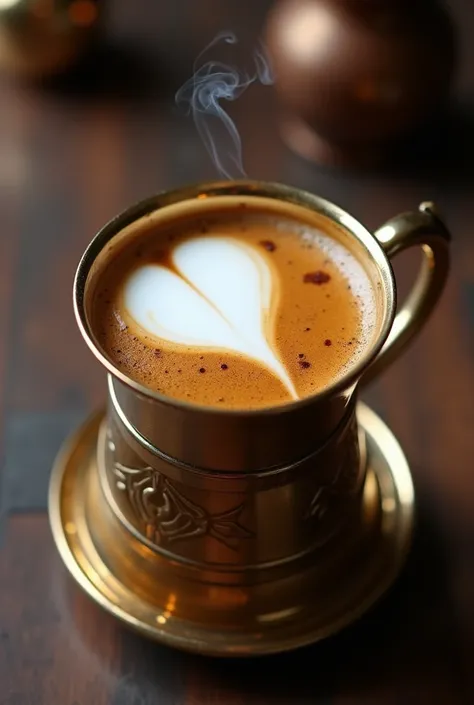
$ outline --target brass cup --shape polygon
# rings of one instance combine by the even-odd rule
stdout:
[[[398,216],[372,234],[342,209],[314,195],[278,184],[241,181],[198,185],[159,195],[134,206],[107,224],[91,242],[79,264],[74,286],[74,301],[77,323],[89,347],[108,371],[108,411],[98,441],[98,470],[89,488],[86,511],[95,546],[111,572],[143,599],[156,606],[165,621],[171,615],[191,625],[198,623],[234,630],[248,629],[260,619],[291,619],[312,592],[322,605],[377,526],[377,493],[367,467],[364,436],[358,427],[355,411],[358,386],[385,367],[418,331],[436,304],[447,277],[449,262],[449,234],[430,203],[422,204],[418,211]],[[184,209],[203,212],[218,199],[220,208],[234,208],[240,199],[259,199],[265,209],[288,215],[326,230],[335,230],[364,263],[376,285],[379,318],[376,338],[370,350],[349,373],[319,394],[300,401],[263,410],[235,411],[204,407],[165,397],[128,378],[105,356],[97,344],[90,323],[90,293],[101,270],[101,256],[113,239],[132,237],[131,227],[142,218],[154,218],[158,228]],[[421,247],[424,257],[420,272],[406,303],[396,312],[396,289],[389,257],[414,244]]]

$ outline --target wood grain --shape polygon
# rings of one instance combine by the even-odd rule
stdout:
[[[416,540],[406,571],[389,596],[367,618],[331,641],[289,656],[239,663],[194,658],[154,645],[126,631],[82,595],[70,581],[53,545],[45,512],[30,511],[23,501],[11,505],[0,536],[0,705],[300,705],[418,704],[463,705],[474,702],[474,393],[474,48],[474,9],[471,0],[451,0],[464,46],[455,103],[459,108],[437,141],[433,159],[421,162],[415,158],[396,170],[381,174],[335,173],[309,165],[287,151],[279,137],[272,89],[254,87],[230,108],[242,132],[245,164],[251,176],[286,182],[316,192],[351,211],[371,228],[426,199],[436,199],[454,234],[452,276],[439,308],[415,344],[364,396],[394,429],[412,465],[421,510]],[[1,82],[0,149],[0,429],[29,428],[36,418],[85,413],[103,400],[105,379],[75,330],[70,294],[75,266],[86,244],[101,225],[132,202],[164,188],[216,175],[189,119],[175,109],[174,92],[191,73],[193,59],[219,29],[234,29],[250,49],[271,1],[176,0],[158,3],[118,0],[111,9],[109,41],[93,64],[56,87],[35,88],[6,81]],[[406,290],[418,261],[413,253],[394,263],[402,292]],[[7,472],[28,455],[18,452],[18,444],[8,444]],[[43,419],[45,438],[46,449],[56,437]]]

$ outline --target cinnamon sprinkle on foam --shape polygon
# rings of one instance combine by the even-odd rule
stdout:
[[[330,281],[331,277],[328,273],[321,270],[317,270],[317,271],[306,273],[303,278],[303,283],[310,283],[318,285],[324,284]]]

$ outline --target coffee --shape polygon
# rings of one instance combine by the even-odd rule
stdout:
[[[96,263],[89,282],[93,288],[89,316],[98,344],[108,358],[123,372],[144,386],[170,397],[221,408],[261,408],[301,399],[324,390],[356,364],[372,342],[376,326],[376,296],[371,277],[344,241],[344,232],[330,232],[323,222],[317,227],[292,217],[292,213],[260,203],[261,199],[227,199],[211,199],[198,207],[183,208],[172,216],[163,209],[129,226],[126,233],[111,242]]]

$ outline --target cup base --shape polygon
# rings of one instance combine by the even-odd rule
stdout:
[[[66,443],[57,457],[51,478],[49,494],[49,513],[53,536],[62,559],[75,580],[92,599],[121,621],[148,637],[184,650],[217,656],[244,657],[288,651],[323,639],[346,627],[370,608],[392,584],[402,567],[410,546],[413,526],[414,494],[409,466],[397,441],[383,421],[364,404],[359,403],[357,410],[359,424],[366,434],[368,459],[367,473],[358,535],[342,536],[338,541],[347,541],[347,546],[338,545],[335,554],[341,557],[331,580],[321,580],[321,572],[310,566],[305,575],[287,576],[286,583],[293,581],[299,596],[292,607],[265,613],[253,608],[251,590],[240,598],[247,600],[249,619],[238,628],[224,616],[212,624],[199,618],[199,610],[192,619],[179,615],[180,594],[168,595],[168,600],[149,602],[138,587],[136,591],[117,573],[111,572],[110,563],[115,564],[121,546],[113,545],[115,557],[112,562],[97,541],[96,520],[101,513],[97,466],[97,441],[104,414],[97,414],[87,420]],[[156,584],[156,594],[169,592]]]

